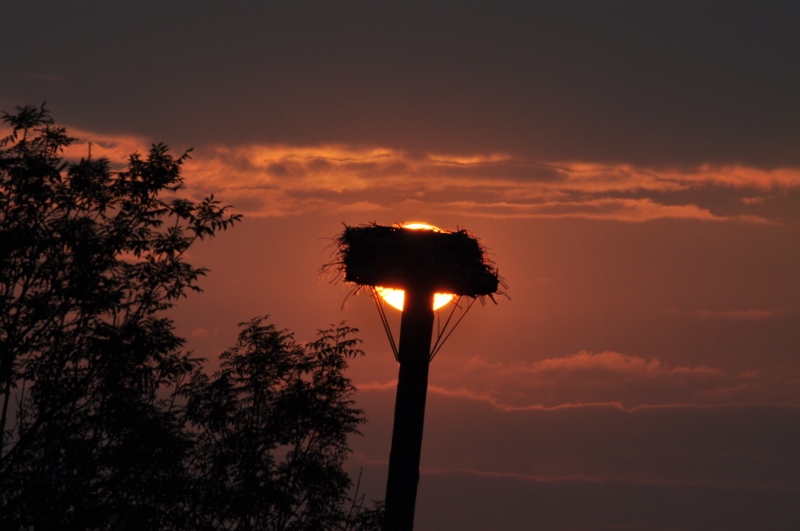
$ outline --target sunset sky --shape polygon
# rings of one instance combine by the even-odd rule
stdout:
[[[397,367],[373,303],[366,293],[348,297],[351,288],[319,273],[331,259],[331,240],[347,225],[425,221],[446,229],[465,228],[481,240],[507,283],[507,296],[473,308],[432,363],[416,523],[418,530],[794,530],[800,516],[800,3],[676,1],[448,2],[224,2],[198,1],[0,2],[0,110],[45,102],[57,121],[82,141],[74,149],[123,164],[128,155],[161,140],[179,152],[195,148],[184,172],[190,197],[214,194],[246,217],[238,227],[192,249],[190,262],[210,269],[202,294],[192,294],[171,314],[195,353],[211,360],[236,341],[238,323],[263,314],[305,342],[319,329],[343,320],[360,329],[366,356],[352,361],[349,375],[358,388],[357,401],[369,419],[348,463],[370,498],[384,498]]]

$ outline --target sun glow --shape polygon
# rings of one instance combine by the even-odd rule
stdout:
[[[387,304],[401,311],[403,310],[404,304],[404,290],[391,288],[386,288],[378,286],[375,290]],[[455,296],[454,294],[438,293],[434,293],[433,309],[438,310],[453,300]],[[429,230],[439,232],[446,232],[439,228],[423,222],[410,222],[400,225],[404,228],[415,230]]]
[[[436,232],[446,232],[441,229],[437,227],[431,225],[424,222],[406,222],[400,227],[415,230],[430,230]]]
[[[404,305],[404,291],[399,289],[376,287],[376,291],[386,303],[402,312]],[[438,310],[453,300],[454,296],[453,294],[435,293],[434,296],[433,309]]]

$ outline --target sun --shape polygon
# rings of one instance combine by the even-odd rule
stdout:
[[[399,289],[376,287],[376,291],[386,303],[402,312],[404,305],[404,291]],[[438,310],[453,300],[454,296],[453,294],[434,293],[433,309]]]
[[[401,311],[403,310],[404,304],[404,290],[377,286],[375,290],[387,304]],[[424,222],[407,222],[400,227],[415,230],[429,230],[437,232],[446,232],[441,229]],[[433,309],[438,310],[450,302],[455,298],[454,294],[436,293],[434,295]]]

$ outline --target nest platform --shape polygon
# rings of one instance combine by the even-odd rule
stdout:
[[[472,297],[490,296],[498,292],[500,282],[497,270],[485,255],[485,251],[478,241],[464,230],[449,232],[434,230],[405,228],[397,226],[366,225],[355,227],[347,227],[338,239],[339,260],[338,265],[342,270],[346,281],[365,286],[377,286],[399,289],[426,289],[430,291]]]

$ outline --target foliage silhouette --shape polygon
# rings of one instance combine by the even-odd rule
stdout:
[[[348,499],[351,481],[342,468],[348,453],[347,436],[358,433],[357,427],[364,422],[363,412],[356,408],[352,399],[355,389],[343,373],[347,366],[347,359],[364,354],[356,347],[360,341],[352,336],[357,330],[343,324],[319,331],[317,340],[305,346],[297,343],[291,335],[258,318],[243,324],[236,346],[221,355],[221,368],[211,379],[199,372],[186,389],[188,418],[199,428],[197,447],[190,469],[197,494],[193,500],[194,527],[198,529],[230,528],[271,530],[364,528],[369,518],[378,521],[379,510],[363,508],[363,500]]]
[[[200,291],[197,282],[207,271],[185,262],[186,251],[196,242],[228,229],[241,218],[211,196],[198,203],[177,196],[184,185],[180,170],[189,153],[174,158],[164,144],[153,145],[146,156],[132,154],[124,171],[113,171],[107,158],[67,160],[63,152],[74,142],[63,127],[56,127],[46,107],[25,106],[1,117],[11,130],[0,142],[0,431],[0,529],[192,529],[190,522],[198,500],[207,499],[197,486],[203,484],[205,466],[216,471],[217,463],[203,464],[200,454],[223,461],[240,458],[232,446],[226,453],[210,444],[202,409],[247,408],[234,394],[217,404],[209,398],[209,390],[222,385],[202,377],[202,362],[186,352],[165,312],[190,291]],[[206,507],[197,521],[217,522],[226,529],[229,516],[211,518]],[[186,403],[191,404],[194,425],[188,424]],[[337,487],[350,483],[334,475]]]

